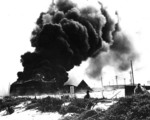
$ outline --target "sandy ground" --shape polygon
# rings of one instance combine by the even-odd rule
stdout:
[[[26,103],[27,104],[31,101],[27,101],[25,102],[24,102],[14,107],[15,112],[10,115],[6,115],[6,110],[0,112],[0,120],[58,120],[62,118],[63,116],[61,115],[57,112],[53,113],[51,112],[43,113],[35,109],[29,110],[25,110]],[[116,90],[118,91],[112,91],[106,92],[105,91],[104,96],[108,98],[113,98],[114,96],[117,97],[123,97],[124,95],[124,91],[120,90]],[[92,109],[98,109],[96,108],[106,109],[104,110],[108,109],[108,107],[114,103],[114,101],[107,103],[100,103],[100,102],[95,105]],[[92,92],[94,93],[90,93],[91,97],[96,98],[101,98],[102,96],[101,92]],[[77,97],[80,98],[84,97],[85,94],[76,94]],[[38,98],[42,98],[47,96],[45,95],[41,96],[37,96]],[[34,97],[33,95],[32,97]]]
[[[22,103],[14,107],[14,111],[15,109],[14,113],[13,113],[10,115],[6,115],[6,110],[0,112],[0,120],[57,120],[63,116],[56,112],[56,113],[47,112],[49,113],[43,113],[33,109],[31,110],[25,110],[25,109],[24,105],[28,103]]]
[[[28,103],[22,103],[14,107],[15,112],[10,115],[6,115],[6,110],[0,112],[0,120],[58,120],[62,118],[63,116],[57,112],[53,113],[51,112],[43,113],[39,111],[34,109],[30,110],[25,110],[25,109],[24,105]],[[97,105],[92,108],[93,109],[101,108],[102,109],[106,109],[111,105],[114,103],[98,103]]]

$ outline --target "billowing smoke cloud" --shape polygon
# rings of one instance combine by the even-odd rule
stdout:
[[[89,6],[82,8],[78,9],[78,5],[69,0],[59,0],[56,4],[52,4],[47,12],[42,12],[36,22],[37,26],[32,33],[31,43],[32,47],[35,47],[35,51],[32,53],[28,52],[21,56],[21,61],[24,68],[24,72],[18,72],[18,81],[24,81],[30,79],[34,79],[37,74],[41,74],[43,79],[48,81],[55,78],[61,87],[64,82],[68,80],[67,71],[71,70],[75,65],[80,65],[82,61],[86,60],[88,57],[92,58],[89,74],[94,77],[98,75],[99,70],[101,70],[103,66],[107,64],[111,64],[112,61],[116,63],[118,68],[124,70],[128,68],[128,64],[126,63],[124,58],[128,59],[129,58],[135,58],[134,53],[131,48],[132,47],[125,34],[124,34],[115,27],[119,24],[113,20],[110,16],[106,9],[105,9],[100,2],[100,8],[97,10],[96,8]],[[108,54],[103,51],[109,51],[109,54]]]
[[[115,32],[114,30],[112,34],[113,39],[113,43],[111,44],[104,42],[103,41],[102,50],[99,55],[98,54],[95,58],[91,58],[89,63],[90,63],[87,69],[86,68],[86,72],[90,77],[94,78],[98,78],[101,74],[102,70],[104,67],[109,65],[114,67],[116,70],[121,71],[125,71],[129,69],[130,67],[130,62],[131,60],[134,61],[139,57],[138,53],[136,52],[133,45],[132,44],[130,37],[120,28],[119,23],[115,25]]]
[[[104,50],[108,50],[102,52],[97,56],[95,58],[91,58],[89,64],[90,62],[88,69],[87,67],[86,73],[91,77],[96,78],[100,76],[103,68],[108,65],[113,66],[116,70],[121,71],[125,71],[129,69],[130,67],[130,63],[131,59],[133,61],[138,58],[138,55],[133,48],[134,48],[129,40],[130,40],[128,36],[124,33],[121,31],[117,32],[116,32],[114,36],[114,43],[111,45],[104,43]]]

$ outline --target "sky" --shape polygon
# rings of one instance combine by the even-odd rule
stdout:
[[[20,56],[28,51],[32,51],[35,49],[31,48],[30,39],[32,30],[35,28],[35,23],[40,13],[48,10],[51,0],[21,0],[23,1],[17,0],[6,0],[4,1],[0,1],[0,16],[1,14],[0,23],[0,57],[1,55],[0,64],[0,95],[8,93],[9,85],[17,80],[17,72],[23,70],[22,66],[20,62]],[[122,28],[131,38],[134,46],[138,53],[139,53],[140,57],[133,65],[135,78],[135,83],[141,82],[142,84],[146,84],[148,80],[150,80],[149,70],[150,68],[150,55],[149,53],[150,49],[149,45],[150,35],[150,15],[149,13],[150,9],[149,4],[149,0],[102,0],[104,6],[107,6],[110,12],[117,10],[119,14],[120,22]],[[108,78],[106,76],[113,78],[115,78],[116,74],[120,76],[120,73],[116,73],[111,66],[108,66],[103,70],[104,74],[105,84],[112,83],[113,85],[113,80],[109,82]],[[81,1],[87,1],[91,4],[95,5],[93,1],[97,0],[76,0],[81,6],[85,4]],[[129,72],[124,72],[122,76],[129,80]],[[85,68],[87,63],[84,63],[81,68]],[[98,83],[94,82],[93,85],[95,85]],[[85,73],[82,70],[80,73]],[[78,72],[78,76],[80,76],[79,72]],[[73,71],[80,71],[79,70],[75,70]]]

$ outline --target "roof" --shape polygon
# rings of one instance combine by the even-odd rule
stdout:
[[[77,87],[77,89],[81,89],[92,90],[84,80],[82,80]]]
[[[68,83],[68,81],[63,85],[68,86],[75,86],[77,90],[78,88],[78,90],[81,89],[92,90],[89,86],[85,81],[86,80],[81,80],[81,81],[75,84],[75,81],[74,83],[69,81]]]

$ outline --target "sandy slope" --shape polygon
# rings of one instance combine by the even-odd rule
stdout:
[[[61,118],[62,115],[61,115],[57,113],[42,113],[35,109],[29,110],[25,110],[26,107],[25,106],[29,103],[31,102],[29,101],[25,101],[27,102],[24,102],[14,107],[14,111],[15,109],[14,113],[13,113],[10,115],[6,115],[6,110],[0,112],[0,120],[49,120],[47,119],[52,120],[59,120],[57,119]]]
[[[0,120],[58,120],[62,118],[63,116],[61,115],[57,112],[53,113],[51,112],[43,113],[35,109],[29,110],[25,110],[25,107],[27,103],[28,105],[29,101],[25,102],[24,102],[14,107],[14,111],[15,109],[14,113],[13,113],[10,115],[6,115],[6,110],[0,112]],[[95,106],[93,106],[95,107],[91,109],[94,109],[99,108],[103,109],[107,109],[109,106],[113,104],[114,103],[99,103]]]
[[[14,113],[10,115],[5,115],[6,111],[4,111],[0,112],[0,120],[57,120],[63,116],[57,113],[42,113],[36,110],[28,110],[24,111],[24,109],[16,109]]]
[[[6,110],[0,112],[0,120],[58,120],[62,118],[63,116],[61,115],[57,112],[53,113],[51,112],[43,113],[35,109],[27,110],[25,110],[26,107],[25,106],[31,102],[29,101],[25,101],[27,102],[24,102],[14,107],[15,112],[10,115],[6,115]],[[109,106],[113,104],[113,102],[107,103],[102,103],[98,102],[96,106],[93,106],[95,107],[91,109],[94,109],[99,108],[104,109],[106,110]],[[118,94],[118,90],[114,92],[112,91],[104,94],[106,98],[107,95],[107,98],[112,98],[117,92]],[[102,97],[100,92],[93,92],[92,94],[91,92],[91,97],[101,98]],[[86,94],[78,94],[77,97],[81,98]],[[119,93],[119,97],[121,97],[125,95],[121,94],[125,92],[123,90],[120,95]],[[43,97],[47,97],[45,96],[39,96],[39,98]],[[33,95],[32,97],[34,97]]]

